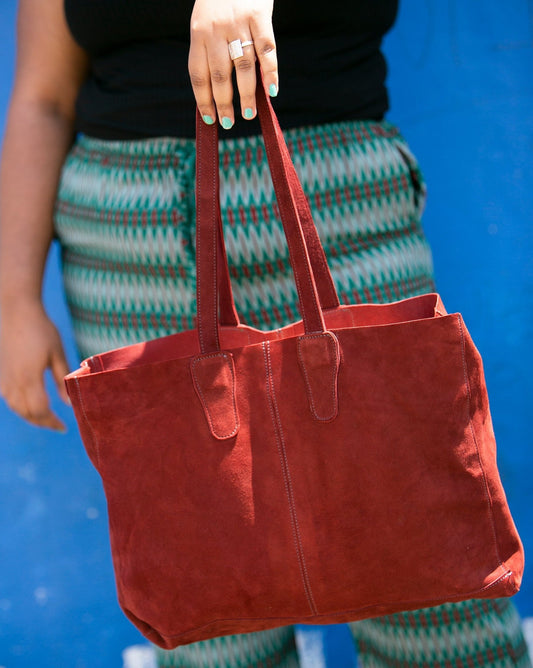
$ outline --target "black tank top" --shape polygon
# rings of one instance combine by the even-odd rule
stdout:
[[[90,73],[80,92],[77,103],[77,130],[94,137],[109,139],[129,139],[159,136],[194,137],[195,102],[188,74],[189,26],[194,0],[65,0],[66,19],[74,38],[89,53],[91,64]],[[274,103],[282,128],[360,119],[381,119],[388,108],[387,92],[385,88],[386,64],[380,49],[382,37],[395,21],[398,0],[318,0],[274,0],[274,27],[277,45],[280,76],[280,92]],[[253,134],[259,132],[257,121],[241,120],[237,101],[235,127],[223,137]]]

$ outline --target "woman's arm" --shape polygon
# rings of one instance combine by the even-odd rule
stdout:
[[[53,230],[52,218],[60,170],[73,138],[74,105],[78,90],[86,74],[87,62],[85,54],[74,42],[68,31],[63,11],[63,0],[20,0],[17,31],[18,39],[16,76],[9,109],[0,167],[0,392],[13,410],[33,424],[62,430],[63,425],[50,409],[44,386],[43,372],[50,367],[62,397],[66,399],[62,378],[68,371],[59,335],[43,309],[41,298],[42,277]]]

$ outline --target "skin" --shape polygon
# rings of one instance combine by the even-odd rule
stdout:
[[[277,62],[272,22],[273,0],[228,0],[222,3],[215,0],[196,0],[191,17],[191,43],[189,57],[189,72],[198,107],[202,115],[208,115],[215,119],[217,112],[220,123],[225,116],[234,124],[233,95],[231,76],[234,65],[243,117],[247,108],[251,109],[254,117],[256,113],[255,93],[256,83],[255,58],[257,54],[267,89],[272,85],[278,88]],[[243,49],[244,55],[233,62],[229,58],[228,43],[238,38],[243,42],[251,40],[255,43]]]
[[[20,0],[17,27],[17,59],[15,83],[10,102],[0,166],[0,394],[15,413],[34,425],[64,432],[65,426],[51,408],[44,382],[44,371],[50,370],[61,399],[69,403],[62,379],[69,371],[59,333],[44,309],[41,296],[44,268],[53,233],[53,212],[61,168],[74,138],[75,100],[88,71],[88,57],[72,38],[64,19],[63,0]],[[266,85],[278,88],[277,62],[272,22],[273,0],[196,0],[191,18],[191,43],[189,59],[189,72],[198,107],[203,116],[234,121],[231,73],[235,66],[242,115],[249,108],[255,117],[255,58],[259,60]],[[244,56],[231,62],[227,43],[236,39],[255,41],[253,46],[244,48]]]

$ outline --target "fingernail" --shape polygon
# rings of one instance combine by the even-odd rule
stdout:
[[[233,125],[233,121],[228,117],[223,117],[221,121],[222,127],[227,130],[230,129]]]
[[[252,119],[254,115],[254,112],[252,108],[246,108],[244,112],[244,117],[247,119]]]
[[[214,120],[210,115],[206,114],[202,116],[204,122],[208,125],[212,125],[214,122]]]
[[[269,93],[270,97],[276,97],[278,93],[278,89],[276,85],[274,84],[270,84],[269,89]]]

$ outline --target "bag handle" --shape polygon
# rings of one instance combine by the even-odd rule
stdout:
[[[325,328],[321,309],[338,307],[339,302],[319,237],[313,222],[308,204],[295,171],[278,122],[263,84],[257,87],[257,103],[268,160],[287,241],[306,333],[324,332]],[[222,232],[219,197],[218,133],[216,125],[206,126],[197,111],[197,232],[197,311],[201,352],[219,351],[218,330],[218,303],[220,286],[220,306],[222,323],[238,324],[232,293]]]
[[[319,294],[322,309],[336,308],[340,305],[324,252],[314,223],[309,205],[284,141],[280,147],[285,150],[284,162],[297,208],[308,249],[313,248],[310,258]],[[219,271],[220,299],[220,324],[237,326],[239,322],[233,298],[224,241],[219,199],[217,197],[217,212],[219,227],[217,265]],[[266,112],[271,124],[279,127],[277,118],[269,103]],[[200,113],[197,109],[197,135],[206,128],[201,118]],[[271,146],[269,142],[265,146],[269,162],[273,160]],[[257,76],[261,77],[259,66]],[[218,142],[214,148],[218,152]],[[213,128],[217,136],[216,128]],[[267,95],[266,100],[270,99]]]

